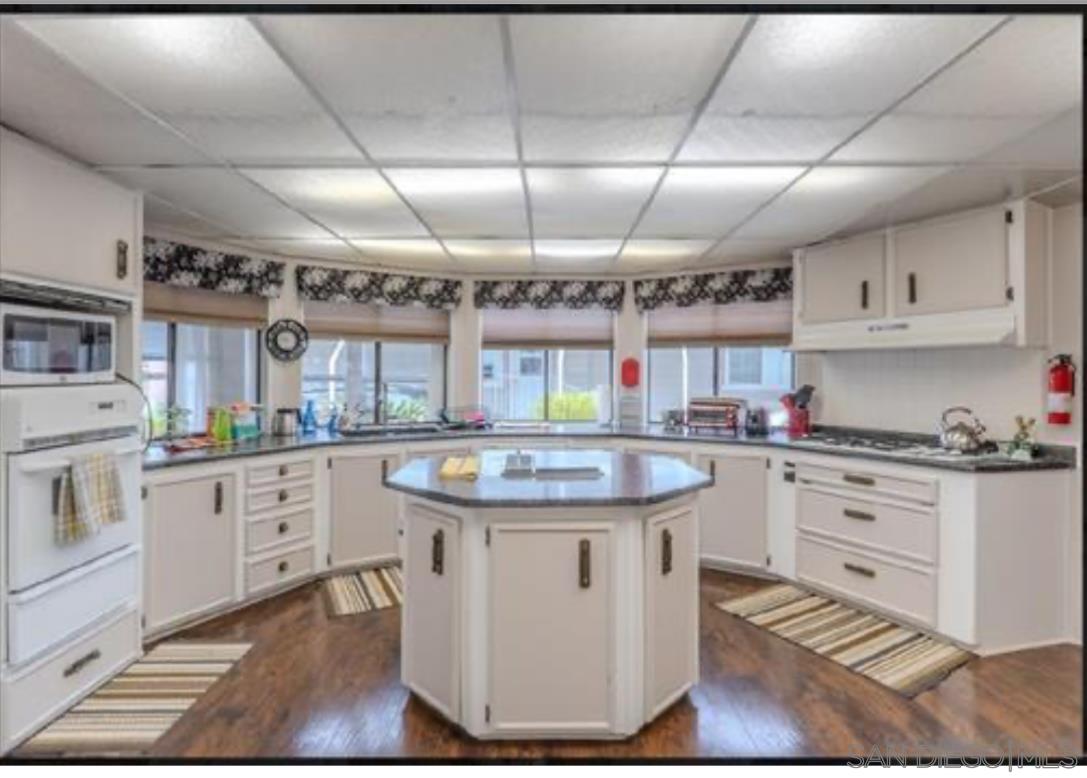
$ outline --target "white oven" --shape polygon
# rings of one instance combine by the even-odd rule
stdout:
[[[0,307],[0,336],[2,340],[2,356],[0,360],[0,386],[106,383],[114,382],[117,332],[116,319],[111,315],[68,311],[51,308],[2,303]]]

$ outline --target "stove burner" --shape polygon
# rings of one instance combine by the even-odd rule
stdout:
[[[898,437],[890,435],[872,435],[840,433],[821,433],[817,432],[795,441],[799,443],[822,447],[845,448],[906,455],[916,457],[942,457],[953,458],[984,455],[994,453],[998,450],[996,444],[989,442],[981,451],[968,454],[962,452],[944,448],[934,441],[925,440],[921,437]]]

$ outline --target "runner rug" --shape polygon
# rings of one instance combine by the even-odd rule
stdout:
[[[384,567],[357,571],[350,574],[333,576],[324,581],[324,588],[329,615],[333,617],[352,615],[401,605],[403,597],[403,582],[400,567],[391,565]]]

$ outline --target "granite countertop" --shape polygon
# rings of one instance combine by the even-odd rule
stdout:
[[[1040,456],[1029,462],[1014,460],[1002,455],[989,455],[978,457],[926,457],[890,451],[885,452],[821,447],[777,431],[765,436],[754,436],[672,430],[659,425],[637,428],[621,428],[616,425],[572,424],[552,424],[503,427],[499,429],[382,434],[359,437],[320,432],[309,435],[284,438],[265,435],[255,440],[206,449],[173,453],[158,445],[151,446],[144,456],[143,469],[147,471],[188,464],[199,464],[240,457],[277,454],[298,450],[343,445],[392,445],[410,443],[486,439],[492,440],[558,437],[581,438],[614,438],[636,440],[654,440],[730,446],[754,446],[780,448],[801,452],[964,472],[984,473],[1063,469],[1076,467],[1076,450],[1067,446],[1045,446]]]
[[[537,467],[598,467],[603,474],[598,478],[570,480],[502,477],[506,459],[515,449],[488,449],[480,453],[480,473],[477,480],[471,481],[439,478],[439,470],[444,458],[440,456],[415,458],[387,479],[385,483],[389,488],[444,503],[467,507],[598,507],[652,505],[695,492],[713,484],[713,478],[674,457],[645,453],[627,453],[605,449],[558,450],[554,449],[530,450]]]

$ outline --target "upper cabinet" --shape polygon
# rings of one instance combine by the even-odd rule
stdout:
[[[11,132],[0,130],[0,255],[0,267],[7,276],[74,287],[116,296],[133,297],[138,293],[142,272],[142,195],[126,189],[96,173],[67,160]]]
[[[1019,201],[891,228],[827,244],[803,248],[794,253],[794,324],[792,348],[799,351],[971,345],[1044,346],[1046,331],[1048,208],[1031,201]]]

